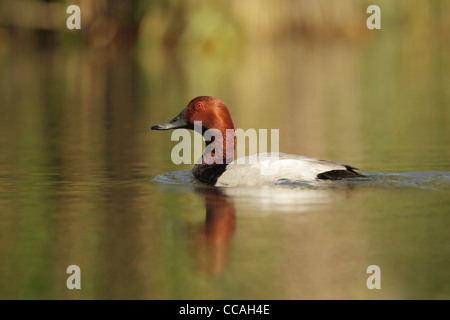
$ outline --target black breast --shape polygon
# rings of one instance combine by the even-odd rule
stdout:
[[[226,169],[227,164],[210,164],[212,165],[204,164],[196,164],[193,169],[193,173],[195,178],[201,182],[210,185],[215,185],[218,179],[223,173]]]

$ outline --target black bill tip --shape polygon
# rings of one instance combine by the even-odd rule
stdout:
[[[153,125],[151,128],[151,130],[169,130],[169,128],[166,128],[159,124],[157,125]]]
[[[151,128],[151,130],[166,130],[182,128],[187,128],[187,123],[185,119],[185,109],[183,109],[181,113],[174,118],[168,122],[160,124],[154,125]]]

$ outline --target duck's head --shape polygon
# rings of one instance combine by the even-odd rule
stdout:
[[[201,121],[202,132],[199,133],[203,134],[207,129],[217,129],[224,133],[225,133],[226,129],[234,129],[234,126],[228,110],[225,104],[220,99],[208,96],[200,96],[191,100],[188,104],[178,115],[168,122],[155,125],[150,128],[153,130],[165,130],[181,128],[194,129],[194,122]]]

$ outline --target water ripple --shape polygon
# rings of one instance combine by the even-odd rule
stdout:
[[[391,188],[417,188],[435,190],[444,190],[450,188],[450,172],[415,172],[393,173],[369,173],[365,172],[365,177],[348,180],[329,181],[329,180],[304,181],[284,179],[279,180],[266,185],[265,186],[301,189],[312,189],[339,188],[351,186],[354,187]],[[194,178],[191,170],[178,170],[180,171],[167,172],[156,176],[153,181],[161,184],[195,186],[202,185]]]

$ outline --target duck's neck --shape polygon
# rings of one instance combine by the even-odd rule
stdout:
[[[206,143],[205,149],[202,158],[202,165],[225,165],[230,163],[234,160],[235,144],[236,142],[234,128],[230,128],[228,129],[217,129],[209,130],[210,136],[208,133],[204,134],[205,139]]]

